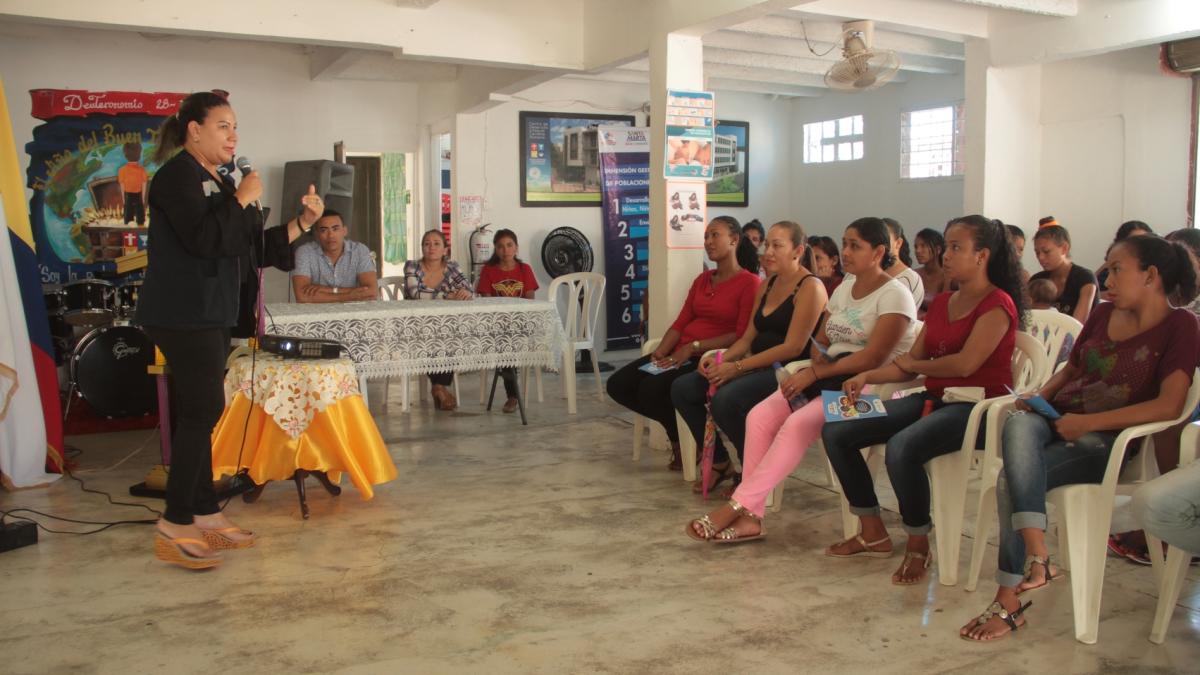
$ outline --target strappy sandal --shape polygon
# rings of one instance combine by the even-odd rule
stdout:
[[[173,538],[157,530],[155,540],[155,555],[157,559],[189,569],[198,570],[215,567],[221,563],[222,559],[220,555],[216,555],[205,557],[197,556],[184,549],[185,545],[209,547],[205,540],[187,537]]]
[[[884,543],[890,543],[890,537],[886,536],[874,542],[866,542],[860,534],[850,539],[847,539],[834,545],[835,546],[847,543],[851,541],[857,541],[862,548],[862,550],[849,553],[837,553],[833,552],[833,546],[829,547],[825,551],[826,556],[838,558],[849,558],[861,556],[876,558],[890,558],[893,552],[891,549],[884,551],[872,550],[876,547]]]
[[[904,586],[918,584],[926,578],[931,562],[931,554],[914,551],[906,551],[901,565],[897,573],[893,573],[892,584]],[[909,571],[911,562],[917,559],[922,560],[920,575],[909,580],[900,580],[896,578],[896,574],[900,571]]]
[[[224,528],[210,529],[200,528],[205,542],[214,550],[225,550],[247,548],[254,546],[256,539],[253,532],[237,527],[226,527]],[[248,539],[238,539],[228,536],[230,534],[240,534],[247,535]]]
[[[999,617],[1008,625],[1010,630],[995,637],[984,639],[972,637],[968,634],[959,634],[960,638],[974,642],[984,642],[997,640],[1017,631],[1019,627],[1016,620],[1027,608],[1031,606],[1032,602],[1026,602],[1010,614],[998,601],[994,601],[975,621],[975,628],[984,625],[993,617]]]
[[[708,515],[705,515],[700,518],[692,520],[685,527],[685,531],[690,538],[699,541],[710,541],[717,533],[717,529],[715,525]],[[696,533],[694,525],[699,524],[704,536]]]
[[[1043,589],[1053,581],[1059,578],[1062,574],[1054,574],[1051,570],[1051,560],[1049,555],[1044,557],[1032,555],[1028,555],[1025,560],[1023,582],[1030,579],[1032,572],[1032,566],[1036,564],[1043,566],[1045,574],[1044,581],[1039,585],[1027,587],[1017,593],[1020,595]]]
[[[749,535],[738,534],[732,524],[719,532],[712,539],[713,543],[720,544],[730,544],[741,543],[764,539],[766,532],[762,519],[749,511],[733,499],[729,499],[729,505],[739,517],[744,516],[751,518],[759,524],[759,532]]]
[[[708,491],[710,495],[714,493],[717,487],[726,481],[734,477],[736,473],[731,462],[727,462],[725,466],[719,470],[715,469],[716,473],[716,479],[709,487]],[[701,479],[694,482],[692,486],[693,493],[698,494],[702,493],[702,476]]]

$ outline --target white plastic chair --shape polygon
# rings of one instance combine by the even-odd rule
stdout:
[[[575,351],[586,348],[592,352],[592,363],[599,400],[604,401],[604,389],[600,374],[595,332],[601,302],[606,284],[606,278],[601,274],[589,272],[565,274],[551,281],[548,292],[550,300],[556,303],[563,318],[568,348],[564,350],[564,362],[569,359],[571,363],[571,368],[564,367],[562,373],[563,391],[568,400],[569,413],[575,413],[576,387],[574,372]]]
[[[1044,352],[1049,361],[1051,375],[1058,370],[1065,364],[1066,354],[1062,351],[1069,338],[1072,343],[1078,337],[1083,325],[1073,317],[1051,309],[1045,310],[1030,310],[1028,324],[1025,331],[1039,340],[1044,345]],[[1063,361],[1058,361],[1061,355]]]
[[[404,300],[403,290],[406,279],[402,276],[389,276],[378,279],[377,286],[385,297],[381,299],[394,301],[395,300]]]
[[[649,447],[653,449],[664,449],[670,446],[664,429],[659,424],[648,425],[645,417],[635,413],[634,420],[634,433],[632,458],[634,462],[640,461],[642,444],[645,432],[648,428],[650,433],[649,442]],[[653,353],[662,340],[652,339],[643,343],[641,350],[643,356]]]
[[[1072,589],[1076,640],[1093,645],[1098,639],[1098,627],[1108,536],[1121,468],[1128,445],[1133,439],[1144,438],[1140,452],[1153,454],[1152,434],[1165,430],[1190,418],[1200,400],[1200,374],[1195,372],[1181,414],[1172,420],[1134,426],[1122,431],[1115,441],[1102,483],[1066,485],[1048,492],[1048,503],[1054,504],[1057,512],[1060,556],[1067,560]]]
[[[1166,633],[1188,571],[1191,553],[1170,545],[1164,561],[1161,551],[1161,541],[1147,533],[1147,542],[1155,569],[1159,574],[1159,586],[1158,601],[1149,640],[1156,644],[1164,644]],[[1200,441],[1200,422],[1193,422],[1185,427],[1181,435],[1179,468],[1196,461],[1197,445]]]

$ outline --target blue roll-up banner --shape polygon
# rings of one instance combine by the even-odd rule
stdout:
[[[647,290],[649,250],[649,193],[650,161],[649,128],[601,126],[599,130],[599,148],[607,294],[606,350],[637,348],[642,343],[643,301]]]

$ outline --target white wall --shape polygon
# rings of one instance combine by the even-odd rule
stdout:
[[[32,139],[32,129],[43,122],[30,116],[30,89],[49,88],[185,92],[221,88],[229,91],[239,122],[240,139],[238,153],[250,156],[262,173],[266,189],[264,204],[278,214],[285,161],[332,157],[334,141],[344,140],[349,151],[414,152],[418,151],[417,86],[397,83],[336,81],[314,82],[309,78],[309,61],[298,46],[233,41],[158,37],[151,40],[136,33],[22,25],[0,22],[0,70],[19,148]],[[286,274],[270,270],[266,285],[268,302],[286,299]]]
[[[520,207],[517,149],[519,144],[519,111],[551,111],[634,115],[640,125],[647,122],[639,108],[650,98],[647,86],[563,78],[521,92],[521,100],[515,99],[481,113],[458,116],[454,141],[454,183],[456,195],[485,195],[484,222],[492,222],[492,229],[511,228],[520,240],[521,257],[532,265],[544,290],[551,281],[539,261],[543,237],[556,227],[569,226],[580,230],[592,244],[596,271],[603,271],[604,259],[601,209],[593,207]],[[717,92],[716,102],[718,118],[750,122],[751,206],[746,208],[709,208],[709,217],[725,212],[743,221],[755,217],[767,223],[790,216],[789,154],[790,142],[789,105],[783,100],[774,101],[765,96]],[[456,235],[457,258],[465,261],[469,232],[459,230]],[[697,272],[702,257],[697,252]]]
[[[1093,269],[1102,262],[1105,250],[1120,222],[1133,219],[1144,220],[1161,234],[1186,226],[1191,115],[1191,79],[1161,72],[1158,47],[1143,47],[1108,54],[1042,65],[1041,117],[1042,173],[1040,204],[1043,215],[1052,214],[1072,232],[1074,260]],[[1029,229],[1036,223],[1021,224]]]
[[[791,143],[791,215],[803,225],[809,234],[824,234],[839,240],[846,225],[862,216],[891,216],[901,222],[910,234],[926,227],[941,228],[949,218],[963,214],[963,178],[959,177],[912,181],[900,179],[900,116],[902,111],[957,103],[963,99],[963,77],[959,75],[930,75],[912,74],[907,82],[863,93],[833,93],[817,98],[799,98],[792,102]],[[864,114],[864,156],[862,160],[808,165],[803,163],[803,124],[854,115]]]

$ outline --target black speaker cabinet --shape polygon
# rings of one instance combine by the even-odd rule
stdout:
[[[353,198],[354,166],[327,160],[288,161],[285,165],[283,196],[281,204],[280,222],[285,222],[302,212],[301,197],[306,193],[310,184],[315,185],[327,208],[340,213],[346,226],[353,222]]]

